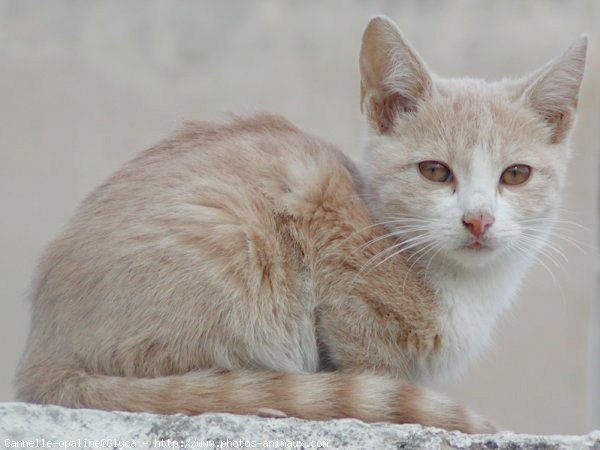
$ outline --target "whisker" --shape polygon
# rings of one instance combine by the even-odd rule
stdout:
[[[406,282],[411,271],[415,264],[426,255],[433,249],[434,249],[438,246],[437,242],[434,242],[428,246],[429,249],[423,253],[413,262],[406,273],[403,281],[402,292],[404,292],[405,288]],[[437,253],[438,252],[434,253],[433,258]],[[431,258],[429,262],[430,263],[431,262]],[[414,256],[413,254],[411,257]],[[440,248],[441,250],[441,245]]]
[[[384,249],[373,256],[362,266],[353,278],[349,286],[353,286],[359,278],[370,272],[380,265],[392,258],[402,253],[427,243],[430,239],[428,235],[423,235],[412,238],[411,242],[400,242]],[[393,252],[387,256],[382,260],[377,263],[375,261],[391,251]]]
[[[547,232],[549,238],[556,238],[566,242],[572,245],[582,252],[586,250],[582,246],[581,247],[582,243],[570,236],[565,235],[551,228],[527,227],[523,231],[529,231],[542,233]]]
[[[544,262],[535,252],[531,253],[528,253],[528,250],[533,250],[525,246],[520,245],[516,244],[512,248],[518,249],[520,254],[526,257],[531,257],[533,253],[535,261],[539,262],[545,270],[549,273],[551,277],[555,287],[562,291],[562,289],[558,283],[556,277],[550,268]]]
[[[363,268],[366,268],[378,258],[383,255],[389,251],[394,250],[400,247],[400,251],[396,255],[407,250],[414,248],[428,241],[427,237],[419,236],[408,241],[403,241],[386,248],[369,259],[363,266]],[[389,257],[384,260],[390,259]],[[409,245],[405,244],[409,243]]]
[[[443,248],[440,244],[438,247],[438,249],[429,259],[428,263],[426,267],[426,270],[428,270],[430,266],[432,261],[433,261],[435,257]]]
[[[348,240],[363,232],[376,227],[382,227],[385,225],[395,223],[395,221],[384,221],[375,223],[363,228],[354,231],[347,236],[340,240],[336,245],[332,247],[332,250],[336,250]],[[389,233],[388,237],[393,235],[393,233]]]
[[[373,270],[380,265],[384,263],[392,257],[397,255],[407,249],[401,249],[401,250],[387,257],[382,261],[381,261],[374,266],[372,270]],[[417,251],[410,256],[407,261],[411,261],[409,260],[414,257],[418,253],[423,251],[423,248]],[[413,244],[413,247],[420,245],[418,244]],[[424,247],[427,248],[430,244]]]
[[[542,218],[534,218],[530,219],[519,220],[518,223],[522,224],[531,223],[537,223],[543,225],[551,227],[557,225],[570,225],[586,231],[591,232],[589,228],[581,224],[571,220],[558,218],[552,219],[548,223],[548,219]]]
[[[538,250],[538,252],[542,253],[548,256],[556,265],[561,266],[556,260],[547,253],[547,250],[552,250],[566,262],[568,263],[568,259],[564,253],[557,247],[549,243],[543,243],[540,239],[524,234],[519,238],[524,240],[533,245],[534,244],[541,244]]]
[[[360,250],[381,240],[391,237],[400,237],[401,234],[408,234],[408,233],[426,230],[426,228],[422,227],[405,227],[396,229],[392,232],[383,235],[375,238],[363,244],[354,251]],[[403,242],[407,242],[406,240]]]

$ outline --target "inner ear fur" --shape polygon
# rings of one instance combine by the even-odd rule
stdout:
[[[575,121],[579,93],[584,71],[588,40],[587,35],[582,35],[560,56],[529,76],[521,87],[523,100],[544,120],[551,130],[550,142],[554,144],[564,142],[568,137]]]
[[[367,26],[363,35],[360,56],[361,88],[361,110],[366,114],[372,128],[378,132],[385,133],[390,130],[399,114],[414,112],[425,97],[430,94],[432,87],[432,79],[425,65],[417,53],[403,37],[394,23],[385,17],[379,16],[372,19]]]

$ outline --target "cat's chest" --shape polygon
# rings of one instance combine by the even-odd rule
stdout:
[[[442,273],[435,281],[437,295],[437,327],[441,342],[438,351],[431,354],[418,365],[421,370],[420,377],[425,380],[438,380],[450,377],[463,371],[469,362],[476,358],[488,344],[498,316],[508,307],[516,292],[520,277],[516,271],[492,271],[469,277],[446,276]]]

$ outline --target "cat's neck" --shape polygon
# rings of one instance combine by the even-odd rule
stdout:
[[[475,359],[488,344],[498,318],[511,304],[515,297],[524,275],[531,263],[530,259],[519,257],[499,264],[468,269],[444,259],[433,259],[425,270],[425,276],[436,293],[437,313],[439,328],[444,337],[444,349],[438,357],[423,361],[421,375],[424,380],[447,380],[463,373],[469,363]]]

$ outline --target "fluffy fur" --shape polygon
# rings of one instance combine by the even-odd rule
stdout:
[[[34,283],[31,333],[17,376],[18,399],[77,407],[188,414],[216,411],[253,414],[265,407],[308,419],[354,417],[367,421],[412,422],[470,432],[493,431],[491,423],[414,383],[442,378],[459,371],[484,347],[499,313],[509,305],[527,266],[544,243],[556,214],[585,58],[586,38],[578,39],[564,55],[525,79],[488,83],[473,79],[445,80],[432,74],[390,21],[378,16],[366,27],[360,59],[362,103],[370,128],[364,163],[359,171],[336,147],[304,133],[281,117],[265,114],[226,123],[190,123],[174,135],[127,163],[84,201],[66,230],[52,243],[42,258]],[[480,241],[482,248],[470,248],[474,238],[463,221],[466,215],[484,212],[495,219]],[[419,161],[443,161],[455,175],[450,183],[429,182],[418,170]],[[530,179],[519,187],[498,184],[503,169],[518,162],[533,167]]]

